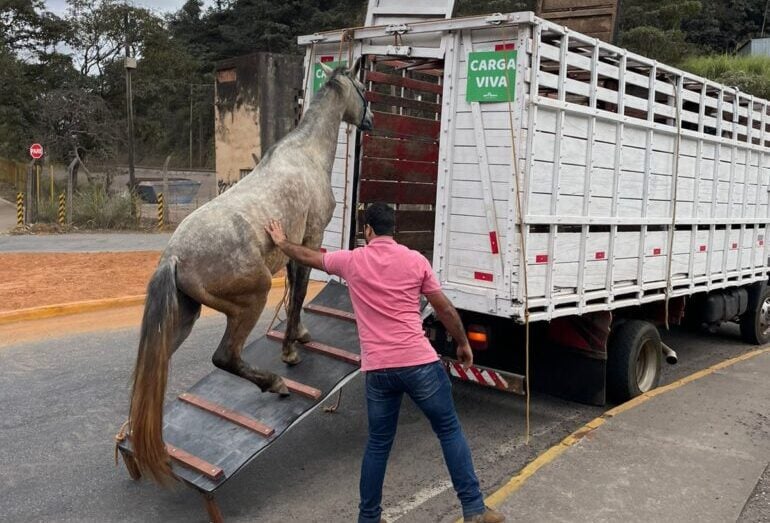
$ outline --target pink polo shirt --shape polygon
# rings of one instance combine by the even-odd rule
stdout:
[[[328,273],[342,277],[347,281],[360,337],[362,359],[361,370],[365,371],[418,365],[438,361],[438,356],[423,332],[419,308],[419,295],[439,292],[441,288],[427,259],[419,253],[395,242],[391,237],[381,236],[373,239],[366,247],[326,253],[323,258],[324,268]]]

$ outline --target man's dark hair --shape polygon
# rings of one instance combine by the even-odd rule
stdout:
[[[371,226],[375,234],[379,236],[382,235],[392,236],[394,234],[395,222],[395,212],[390,206],[384,203],[375,203],[367,206],[365,213],[365,224]]]

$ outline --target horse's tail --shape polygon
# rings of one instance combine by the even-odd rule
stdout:
[[[173,346],[179,320],[179,307],[177,298],[176,273],[176,258],[172,257],[162,261],[149,282],[141,328],[138,352],[133,378],[133,385],[130,404],[130,437],[135,459],[141,471],[160,484],[169,484],[172,477],[169,459],[162,436],[162,421],[164,400],[168,371],[168,362],[174,350]]]

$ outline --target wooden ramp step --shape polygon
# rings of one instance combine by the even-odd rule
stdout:
[[[317,400],[321,397],[322,393],[319,389],[294,381],[289,379],[283,376],[282,378],[285,384],[290,391],[295,393],[306,397],[313,400]]]
[[[221,468],[187,452],[173,445],[167,443],[166,448],[169,455],[174,459],[186,467],[194,470],[214,481],[220,480],[224,473]]]
[[[249,429],[265,437],[270,437],[275,433],[274,429],[262,423],[255,419],[223,406],[190,393],[184,393],[179,395],[180,400],[231,422],[247,429]]]
[[[354,313],[312,303],[305,305],[304,310],[322,315],[344,320],[354,322],[356,321]]]
[[[360,355],[341,349],[317,342],[313,341],[302,344],[303,347],[318,353],[323,354],[354,365],[360,365]],[[283,332],[272,330],[267,333],[268,338],[278,341],[282,341],[286,335]]]

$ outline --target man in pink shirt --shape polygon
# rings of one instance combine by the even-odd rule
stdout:
[[[344,250],[323,254],[288,241],[279,222],[271,221],[266,229],[282,252],[299,263],[339,276],[347,281],[359,332],[362,362],[361,370],[365,373],[369,434],[361,471],[360,488],[359,523],[381,523],[382,489],[387,462],[396,432],[402,396],[406,393],[426,415],[441,443],[445,461],[462,507],[465,522],[498,523],[505,520],[502,515],[484,506],[469,448],[456,414],[451,394],[451,384],[437,354],[424,335],[419,307],[420,294],[425,295],[440,320],[457,343],[457,358],[467,366],[472,364],[473,355],[458,313],[442,291],[429,263],[421,254],[397,243],[393,238],[395,219],[394,210],[385,204],[372,204],[366,209],[364,234],[367,246],[350,251]]]

